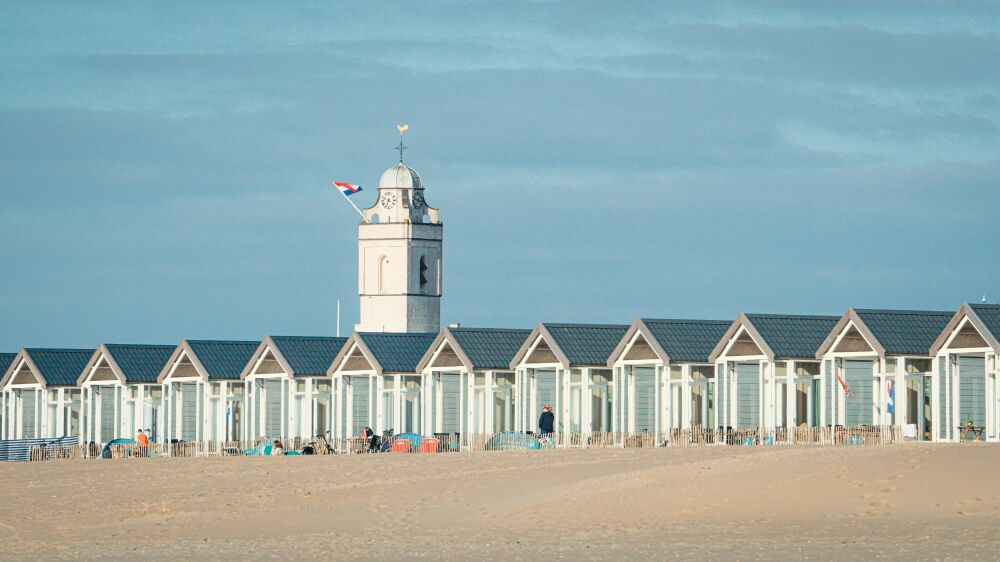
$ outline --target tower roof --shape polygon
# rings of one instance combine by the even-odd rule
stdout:
[[[382,175],[379,184],[379,188],[404,188],[408,189],[413,188],[418,189],[422,189],[422,185],[420,176],[417,171],[401,163],[400,164],[389,168]]]

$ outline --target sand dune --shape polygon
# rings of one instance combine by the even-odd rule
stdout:
[[[921,445],[880,448],[718,448],[557,451],[527,453],[65,461],[0,466],[5,493],[0,506],[0,535],[4,558],[242,559],[246,558],[451,559],[792,558],[993,559],[1000,542],[1000,446]]]

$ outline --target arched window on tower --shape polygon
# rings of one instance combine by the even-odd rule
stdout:
[[[389,269],[389,257],[384,255],[379,258],[378,273],[378,286],[380,294],[386,294],[388,291],[389,277],[390,274]]]
[[[419,283],[421,293],[426,293],[428,289],[428,267],[427,260],[426,256],[421,256],[419,263]]]

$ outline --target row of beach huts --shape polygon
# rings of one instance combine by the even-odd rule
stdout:
[[[378,432],[478,435],[535,430],[543,405],[553,405],[558,434],[667,434],[673,430],[893,427],[914,440],[955,441],[970,427],[981,428],[984,439],[999,440],[1000,305],[964,304],[957,312],[849,309],[842,317],[742,313],[735,321],[637,319],[630,325],[539,323],[533,330],[445,327],[438,333],[353,333],[349,338],[268,336],[262,341],[183,341],[178,345],[101,344],[97,349],[25,349],[0,356],[0,440],[75,437],[85,443],[104,443],[145,429],[155,443],[259,441],[263,439],[349,438],[369,427]]]

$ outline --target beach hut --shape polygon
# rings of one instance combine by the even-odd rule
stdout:
[[[416,368],[438,334],[433,333],[380,333],[354,332],[336,357],[328,370],[334,385],[334,436],[338,438],[356,437],[361,435],[365,427],[370,427],[378,434],[392,429],[396,434],[408,432],[424,433],[421,422],[421,375]]]
[[[267,437],[274,439],[311,438],[331,430],[332,408],[332,385],[327,370],[348,339],[337,337],[312,337],[268,336],[259,345],[240,376],[246,383],[248,438]]]
[[[532,331],[510,363],[510,368],[515,371],[515,430],[520,431],[536,431],[540,413],[545,405],[553,405],[555,416],[555,431],[566,436],[581,435],[596,432],[622,431],[615,423],[612,415],[614,403],[613,372],[608,366],[609,357],[629,329],[629,325],[539,323]]]
[[[157,432],[158,442],[189,441],[242,441],[246,434],[244,408],[245,386],[240,376],[259,345],[260,341],[184,340],[177,346],[157,378],[163,402],[163,429]]]
[[[458,433],[464,435],[479,435],[505,432],[514,430],[514,373],[509,363],[532,331],[527,329],[498,329],[445,327],[439,333],[417,366],[417,371],[422,374],[421,385],[423,392],[424,430],[428,433]]]
[[[817,350],[840,319],[836,316],[815,316],[760,314],[740,314],[715,347],[709,358],[715,364],[719,398],[716,415],[718,428],[745,429],[787,427],[803,424],[814,426],[821,425],[824,413],[822,406],[823,392],[820,361],[816,357]],[[789,392],[794,388],[802,388],[808,402],[820,407],[807,410],[797,417],[789,416]]]
[[[818,350],[816,357],[822,360],[822,383],[827,399],[825,410],[833,416],[823,424],[851,426],[902,426],[908,436],[930,439],[934,429],[932,410],[932,345],[952,317],[953,312],[855,309],[851,307],[841,318]],[[802,382],[789,380],[788,417],[802,423],[814,421],[818,407],[814,394],[809,392],[809,381]]]
[[[82,392],[83,408],[85,412],[83,434],[86,442],[105,443],[116,438],[133,438],[140,429],[150,432],[149,438],[154,440],[161,423],[161,387],[156,380],[176,347],[172,345],[142,345],[102,344],[94,353],[76,381]]]
[[[1000,439],[1000,428],[998,424],[1000,397],[997,386],[1000,364],[1000,304],[964,304],[951,318],[929,351],[937,358],[932,392],[938,397],[934,419],[939,421],[934,437],[941,440],[956,440],[970,436],[965,426],[970,424],[976,428],[984,428],[984,437],[993,440]]]
[[[614,369],[615,408],[616,426],[631,434],[658,433],[675,429],[713,429],[715,425],[715,407],[716,395],[715,370],[709,356],[730,325],[728,321],[654,319],[636,319],[609,357],[608,366]],[[603,391],[592,391],[591,401],[595,404],[601,404]]]
[[[24,348],[14,357],[0,382],[5,410],[2,439],[24,439],[70,437],[82,437],[82,416],[81,391],[76,385],[80,373],[94,353],[94,349],[58,349]]]

